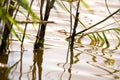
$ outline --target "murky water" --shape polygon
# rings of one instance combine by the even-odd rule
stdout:
[[[36,29],[37,29],[36,24],[34,28],[32,25],[28,25],[27,32],[28,34],[32,34],[26,37],[23,50],[22,50],[19,42],[17,41],[12,41],[10,45],[10,51],[8,55],[4,55],[0,56],[0,80],[52,80],[97,80],[95,79],[102,80],[120,80],[120,48],[115,49],[118,44],[118,40],[113,39],[110,37],[111,44],[110,48],[105,48],[99,47],[92,45],[88,44],[91,42],[89,39],[85,38],[81,41],[85,44],[80,44],[76,42],[75,45],[74,53],[68,53],[68,41],[66,41],[67,36],[68,38],[69,32],[69,13],[68,13],[62,9],[60,7],[56,6],[57,10],[52,10],[51,14],[50,21],[55,21],[55,24],[48,24],[46,34],[45,41],[45,45],[43,50],[33,51],[33,44],[35,40],[35,36],[37,32]],[[86,0],[90,5],[92,12],[88,12],[81,4],[80,14],[80,18],[86,26],[89,26],[95,23],[104,18],[109,14],[107,10],[105,5],[104,0],[100,0],[96,1],[97,0],[91,0],[93,1]],[[111,13],[120,8],[120,1],[114,0],[116,1],[109,0],[110,7]],[[102,24],[99,25],[93,29],[93,30],[105,25],[109,23],[114,21],[113,17]],[[38,14],[40,12],[36,9],[39,7],[35,6],[33,7]],[[120,20],[119,12],[115,17]],[[20,14],[17,19],[22,21],[23,17],[20,17],[19,18]],[[78,31],[82,30],[81,29],[80,24],[77,30]],[[69,3],[65,3],[68,7],[69,7]],[[113,24],[117,26],[120,24]],[[13,37],[13,39],[17,39],[14,36]],[[74,5],[77,3],[73,3]],[[73,12],[74,14],[74,9]]]

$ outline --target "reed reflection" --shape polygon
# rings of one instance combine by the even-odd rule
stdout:
[[[64,76],[65,74],[66,76],[65,72],[66,73],[70,74],[68,76],[68,80],[71,80],[72,78],[72,68],[73,64],[77,64],[75,63],[79,62],[79,60],[78,55],[79,57],[81,53],[79,53],[75,55],[74,54],[74,50],[73,49],[69,51],[71,52],[68,52],[66,57],[66,61],[63,65],[62,68],[63,66],[64,71],[61,73],[60,80],[63,80]],[[58,66],[60,65],[59,63]],[[75,61],[74,59],[75,57]],[[69,65],[68,66],[68,64],[69,64]]]
[[[74,64],[73,57],[74,56],[73,49],[70,54],[70,66],[68,70],[69,74],[69,80],[71,80],[72,74],[72,68],[73,62]]]
[[[34,64],[32,72],[32,80],[36,80],[37,76],[36,73],[37,75],[36,71],[38,71],[38,80],[42,80],[42,65],[43,59],[44,49],[42,48],[43,49],[35,50],[34,51]],[[37,69],[39,70],[36,70]]]
[[[5,65],[7,64],[9,55],[7,54],[4,54],[0,55],[0,80],[8,80],[8,76],[9,72],[8,71],[8,67]]]
[[[22,59],[20,59],[13,64],[14,65],[8,66],[6,65],[9,64],[8,60],[10,52],[6,52],[0,55],[0,80],[11,80],[9,76],[12,70],[14,69],[15,70],[20,62],[21,62]],[[21,77],[22,75],[22,71],[20,71],[21,73]],[[22,63],[21,66],[22,68]],[[19,79],[20,79],[20,78],[19,77]]]
[[[22,80],[23,70],[23,66],[22,68],[23,62],[23,48],[21,46],[20,58],[20,71],[19,80]]]
[[[100,72],[93,74],[96,76],[104,78],[107,76],[111,76],[111,78],[116,80],[117,78],[117,80],[120,79],[119,74],[120,74],[119,71],[120,71],[119,68],[117,70],[115,66],[119,65],[114,63],[116,63],[116,61],[111,55],[112,51],[111,50],[106,48],[100,49],[99,48],[97,49],[90,47],[92,48],[82,51],[78,49],[74,49],[76,50],[82,53],[82,54],[86,54],[91,56],[91,60],[87,61],[86,63],[90,65],[95,67],[96,68],[101,69],[101,71],[105,71],[107,73],[101,74],[98,73]],[[99,53],[103,53],[102,54],[101,56]],[[105,52],[105,55],[102,55],[104,54]],[[102,61],[99,60],[100,58],[101,60]],[[107,57],[106,55],[107,53]],[[109,52],[106,52],[107,51]]]

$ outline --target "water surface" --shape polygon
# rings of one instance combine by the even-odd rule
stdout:
[[[0,56],[1,57],[0,70],[0,80],[8,80],[6,79],[13,80],[97,80],[95,79],[102,80],[120,80],[120,47],[116,48],[116,47],[119,43],[119,41],[110,37],[111,45],[109,48],[104,47],[99,47],[94,45],[90,45],[91,41],[87,38],[82,39],[82,44],[80,44],[76,42],[74,47],[74,52],[72,53],[68,52],[68,44],[70,44],[66,40],[69,34],[69,13],[60,8],[59,6],[55,5],[57,9],[57,10],[52,9],[51,15],[49,20],[55,22],[55,24],[48,24],[46,32],[44,49],[35,51],[33,50],[33,46],[35,39],[35,38],[37,31],[38,25],[36,25],[33,29],[33,25],[29,24],[27,28],[27,33],[32,35],[30,35],[26,36],[24,44],[24,48],[21,48],[20,44],[21,43],[15,40],[17,39],[13,36],[14,41],[11,41],[10,48],[9,47],[10,51],[7,55]],[[110,14],[106,8],[104,1],[98,0],[99,1],[94,0],[90,1],[86,0],[87,3],[89,3],[92,10],[92,12],[89,12],[86,8],[81,5],[80,14],[80,18],[86,26],[87,27],[99,21],[104,18],[108,15]],[[119,6],[120,1],[114,0],[116,1],[109,0],[110,8],[111,13],[120,8],[120,4]],[[98,28],[114,21],[114,20],[115,19],[111,18],[110,19],[94,28],[93,30],[98,29]],[[39,12],[37,8],[39,7],[34,2],[34,6],[33,8],[38,14]],[[25,18],[19,14],[18,15],[17,19],[19,20],[23,20]],[[120,19],[119,14],[120,16],[119,12],[118,15],[113,16],[117,19]],[[79,25],[77,31],[78,31],[82,30],[81,25]],[[120,25],[116,23],[110,27],[118,26]],[[65,2],[66,5],[69,9],[69,3]],[[1,61],[3,57],[4,61]],[[73,4],[76,5],[75,1]],[[74,14],[74,10],[73,8],[73,12]],[[23,27],[24,28],[22,24],[21,27]]]

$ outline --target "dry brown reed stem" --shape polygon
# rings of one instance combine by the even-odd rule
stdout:
[[[78,23],[79,14],[79,10],[80,2],[78,0],[76,13],[75,20],[73,28],[73,32],[71,36],[71,41],[70,48],[71,52],[73,52],[74,40],[76,32],[76,30]]]
[[[91,26],[75,34],[75,36],[76,36],[83,33],[92,28],[93,28],[98,25],[107,20],[120,11],[120,9],[117,10],[102,20]],[[72,36],[70,36],[66,39],[68,39]]]
[[[46,28],[47,25],[45,24],[41,24],[40,26],[39,24],[38,34],[37,32],[36,40],[34,45],[34,49],[44,48],[42,47],[44,47],[43,43],[44,45],[44,39]],[[44,16],[43,22],[44,21],[48,21],[48,19],[50,15],[51,9],[53,8],[55,1],[56,0],[47,0],[46,5]],[[41,3],[42,3],[42,2],[41,1]]]
[[[27,23],[25,23],[25,26],[23,34],[21,48],[23,45],[23,44],[26,32],[27,28]],[[30,15],[30,11],[29,13],[28,11],[26,20],[28,20]],[[31,0],[30,7],[31,8],[34,0]]]
[[[53,21],[16,21],[17,23],[24,24],[28,23],[29,24],[37,23],[41,24],[54,23]]]
[[[7,50],[9,46],[9,35],[11,31],[12,27],[12,23],[8,20],[5,21],[4,30],[2,36],[2,38],[0,48],[0,54],[1,54],[7,51]],[[13,14],[15,10],[16,9],[10,6],[11,5],[15,6],[13,5],[15,5],[15,1],[14,3],[12,0],[9,1],[11,2],[7,1],[3,3],[6,4],[10,3],[8,4],[10,4],[8,9],[8,12],[6,12],[10,15],[9,16],[13,17]],[[5,7],[5,6],[4,5],[4,7]]]

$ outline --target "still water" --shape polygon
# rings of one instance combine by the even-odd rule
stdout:
[[[97,80],[95,79],[102,80],[120,80],[120,54],[119,41],[114,39],[111,37],[108,39],[111,41],[110,45],[112,45],[108,48],[104,47],[98,47],[90,44],[91,42],[88,38],[84,38],[82,41],[82,45],[76,42],[74,47],[74,52],[72,53],[68,52],[68,44],[70,44],[66,40],[69,34],[69,13],[64,10],[55,4],[55,5],[57,9],[56,10],[52,9],[51,15],[49,21],[53,21],[56,23],[52,24],[48,24],[47,28],[46,33],[44,48],[45,49],[39,50],[33,50],[33,46],[35,39],[35,38],[37,31],[38,25],[34,25],[34,27],[30,24],[28,25],[27,30],[28,36],[26,36],[24,44],[24,48],[21,48],[20,43],[21,42],[16,41],[16,37],[12,36],[13,40],[10,44],[10,49],[9,47],[10,52],[6,55],[4,55],[0,56],[0,80]],[[109,13],[105,5],[104,0],[91,0],[93,1],[86,0],[92,10],[88,11],[81,3],[80,15],[80,19],[85,23],[86,27],[91,25],[97,22],[106,17]],[[112,1],[114,0],[110,0],[108,1],[111,13],[120,8],[120,1],[118,0]],[[110,19],[99,25],[92,30],[94,30],[98,29],[98,28],[107,24],[114,21],[114,19],[110,17]],[[35,1],[33,8],[36,12],[37,13],[39,13],[37,5]],[[20,14],[18,14],[17,19],[20,20],[24,20],[24,17]],[[119,13],[113,17],[117,18],[116,19],[120,19],[120,13]],[[110,27],[119,26],[120,24],[116,23]],[[82,29],[79,24],[78,27],[77,31],[83,30]],[[69,4],[66,2],[63,3],[69,8]],[[73,14],[74,12],[74,8],[76,7],[73,7]],[[22,28],[25,25],[21,25]],[[75,1],[73,4],[76,5]]]

